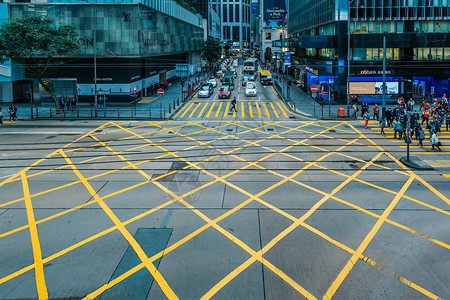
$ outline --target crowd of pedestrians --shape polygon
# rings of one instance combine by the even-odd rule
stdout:
[[[380,109],[376,103],[372,108],[373,119],[378,121],[381,129],[380,134],[385,135],[384,129],[387,127],[393,127],[394,131],[394,138],[403,139],[409,144],[414,137],[418,141],[418,145],[423,147],[423,141],[425,138],[425,130],[429,131],[429,136],[433,150],[441,151],[442,144],[439,140],[438,135],[444,127],[448,132],[450,127],[450,100],[445,94],[439,101],[436,97],[430,104],[426,98],[423,98],[420,104],[419,110],[414,109],[415,101],[411,98],[407,101],[402,97],[398,98],[397,103],[394,108],[389,107],[385,112],[385,116],[380,118]],[[366,129],[371,118],[369,105],[366,103],[361,103],[361,116],[365,123]],[[352,97],[352,104],[353,116],[356,120],[359,110],[356,97]],[[408,124],[410,134],[407,133]],[[408,122],[408,113],[409,115],[409,125]]]

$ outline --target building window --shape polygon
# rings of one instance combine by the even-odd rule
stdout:
[[[271,33],[270,32],[266,32],[265,35],[265,39],[267,40],[271,40]]]
[[[239,35],[240,27],[238,26],[233,26],[233,35],[232,37],[233,41],[237,41],[236,42],[240,41],[240,33]]]
[[[233,6],[231,3],[229,6],[229,22],[234,22],[233,19],[233,9],[234,11]],[[237,19],[236,21],[238,21]]]
[[[223,22],[227,22],[228,20],[228,15],[227,4],[223,4],[223,10],[222,8],[223,16]]]
[[[235,18],[236,22],[239,22],[240,18],[239,4],[235,4]]]

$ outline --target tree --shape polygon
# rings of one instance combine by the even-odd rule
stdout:
[[[232,45],[232,41],[228,41],[224,44],[223,49],[226,55],[228,55]]]
[[[25,68],[26,73],[26,77],[37,80],[42,87],[50,94],[54,101],[58,109],[57,100],[53,90],[53,85],[52,81],[46,78],[55,71],[55,66],[62,63],[55,57],[79,51],[78,36],[75,31],[75,27],[70,25],[59,26],[55,26],[52,20],[45,16],[24,16],[22,17],[14,18],[0,26],[0,64],[9,58],[17,62]]]
[[[222,46],[221,48],[220,42],[210,37],[208,37],[206,41],[203,44],[202,52],[201,57],[209,63],[213,63],[217,61],[221,58]]]

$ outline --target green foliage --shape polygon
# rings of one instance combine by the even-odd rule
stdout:
[[[44,16],[26,16],[12,19],[8,23],[3,23],[0,27],[0,62],[4,62],[8,58],[22,64],[25,68],[29,77],[41,81],[42,78],[48,75],[51,70],[51,64],[55,64],[53,57],[75,52],[79,50],[78,37],[73,26],[69,25],[63,26],[55,26],[52,20]]]
[[[220,59],[222,50],[220,42],[212,38],[208,37],[206,41],[205,41],[203,45],[201,57],[205,60],[209,62],[215,62]]]
[[[188,3],[186,1],[182,0],[174,0],[183,7],[187,9],[188,10],[193,13],[197,13],[197,10]]]

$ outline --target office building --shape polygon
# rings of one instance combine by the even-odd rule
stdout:
[[[440,97],[444,94],[449,94],[450,82],[450,0],[353,0],[348,1],[328,0],[289,0],[289,34],[293,35],[291,41],[295,64],[289,71],[306,92],[311,85],[319,85],[319,94],[331,89],[334,101],[345,104],[347,97],[347,78],[349,74],[350,94],[358,95],[360,100],[368,102],[381,101],[381,84],[383,72],[383,55],[386,59],[387,100],[395,100],[399,95],[420,98],[424,95],[432,97]],[[386,52],[383,54],[383,37],[386,41]],[[348,70],[347,57],[348,53],[350,57],[350,69]]]
[[[241,49],[250,47],[250,4],[251,6],[250,0],[209,0],[213,10],[218,14],[221,19],[222,32],[221,41],[232,41],[235,43],[239,43],[239,48]]]
[[[6,10],[8,18],[32,14],[48,16],[58,25],[74,25],[79,36],[80,51],[61,58],[63,65],[58,67],[51,79],[55,82],[55,94],[60,95],[77,95],[80,101],[92,101],[95,95],[94,64],[94,53],[96,54],[97,74],[97,94],[106,95],[110,101],[132,101],[134,97],[147,95],[152,84],[164,83],[175,78],[175,64],[192,64],[195,71],[201,67],[200,53],[203,40],[202,20],[200,15],[192,13],[171,0],[105,1],[88,0],[90,2],[80,1],[52,0],[45,2],[32,0],[31,3],[16,2],[0,3],[4,15]],[[16,74],[12,63],[8,76],[0,84],[6,88],[1,92],[11,95],[3,101],[18,101],[26,99],[26,94],[30,88],[30,82],[23,74]]]

